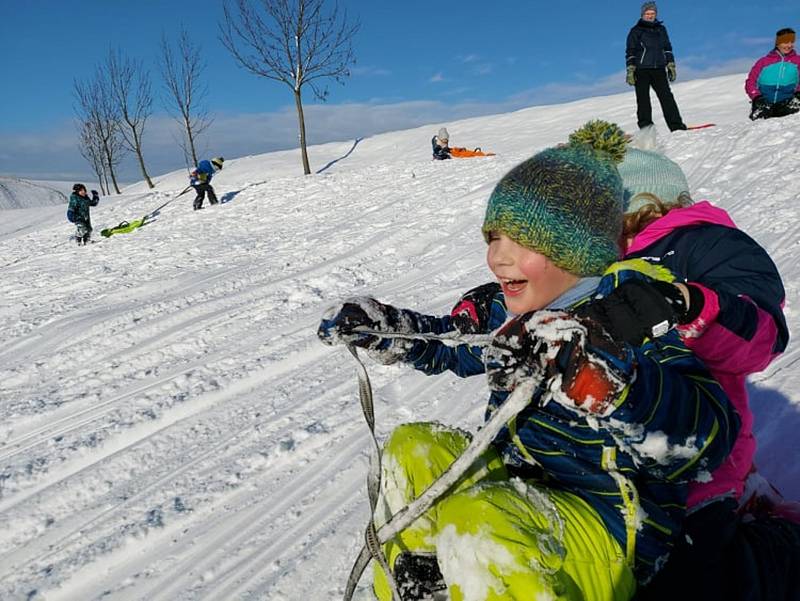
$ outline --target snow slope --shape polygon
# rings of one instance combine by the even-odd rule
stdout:
[[[7,209],[18,209],[32,207],[60,205],[65,204],[68,200],[68,196],[59,189],[70,190],[72,185],[61,182],[45,182],[33,181],[12,177],[0,176],[0,210]]]
[[[315,331],[322,309],[343,297],[357,293],[433,313],[446,313],[462,291],[489,279],[479,230],[488,194],[502,173],[535,151],[562,140],[586,119],[602,117],[635,129],[632,93],[446,124],[454,145],[477,146],[499,153],[493,158],[431,162],[429,140],[441,124],[311,148],[314,176],[302,177],[297,150],[229,160],[214,182],[223,204],[193,213],[190,193],[165,206],[149,226],[79,249],[61,209],[41,212],[34,227],[28,211],[3,211],[0,228],[0,598],[39,600],[339,600],[368,515],[365,480],[370,444],[358,403],[353,361],[344,349],[331,349],[317,342]],[[715,120],[717,128],[661,136],[667,153],[684,167],[697,199],[708,198],[729,210],[737,223],[769,250],[786,280],[789,327],[799,331],[800,239],[800,116],[759,123],[748,122],[741,75],[678,84],[674,91],[688,123]],[[401,368],[370,365],[380,435],[409,420],[435,420],[474,429],[480,422],[487,390],[481,378],[427,377]],[[796,342],[787,353],[751,382],[761,470],[791,498],[800,500],[800,380]],[[145,214],[174,197],[187,184],[184,172],[160,176],[156,193],[134,184],[120,199],[104,199],[92,212],[96,230]],[[357,594],[370,599],[368,577]]]

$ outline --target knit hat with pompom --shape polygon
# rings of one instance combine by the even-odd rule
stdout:
[[[619,242],[622,226],[623,185],[615,164],[624,158],[627,137],[617,125],[601,121],[592,121],[573,133],[568,144],[546,149],[513,168],[497,184],[489,199],[482,231],[488,243],[491,232],[502,233],[520,245],[543,255],[558,267],[578,276],[600,275],[620,256]]]

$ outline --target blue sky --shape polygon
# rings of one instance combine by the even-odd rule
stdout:
[[[556,3],[526,0],[435,2],[428,0],[342,0],[341,5],[362,23],[355,45],[357,63],[344,86],[331,81],[329,102],[321,105],[306,93],[307,125],[310,143],[353,138],[397,129],[590,96],[624,91],[624,39],[639,16],[640,1]],[[88,78],[112,46],[151,65],[155,89],[161,85],[155,65],[161,32],[174,37],[184,24],[204,51],[209,92],[205,105],[216,120],[203,141],[204,152],[232,157],[294,147],[298,136],[292,96],[287,86],[257,77],[239,68],[217,37],[222,10],[220,0],[167,1],[145,0],[35,0],[15,3],[0,21],[0,59],[5,85],[0,100],[0,174],[45,179],[86,179],[91,171],[77,152],[73,116],[72,81]],[[800,30],[800,4],[797,0],[762,3],[751,0],[676,0],[659,2],[659,17],[667,25],[676,55],[680,80],[746,71],[754,60],[772,48],[775,30],[788,26]],[[145,159],[155,175],[184,166],[170,121],[158,103],[145,137]],[[125,181],[140,179],[132,161],[125,161],[120,172]]]

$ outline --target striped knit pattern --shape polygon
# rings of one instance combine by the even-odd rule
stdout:
[[[583,146],[569,146],[546,149],[515,167],[501,179],[490,196],[482,230],[488,242],[490,232],[503,233],[522,246],[544,255],[560,268],[579,276],[600,275],[619,255],[618,241],[621,233],[623,193],[621,179],[613,162]]]

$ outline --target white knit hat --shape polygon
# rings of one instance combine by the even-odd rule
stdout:
[[[441,127],[438,132],[437,137],[440,140],[445,141],[449,141],[449,134],[446,128],[445,127]]]
[[[618,166],[619,173],[622,178],[624,187],[624,210],[626,214],[635,212],[650,202],[645,198],[634,198],[638,194],[647,192],[656,196],[663,202],[669,204],[677,202],[681,193],[689,194],[689,185],[685,175],[678,165],[663,155],[658,153],[634,148],[628,148],[623,161]]]

